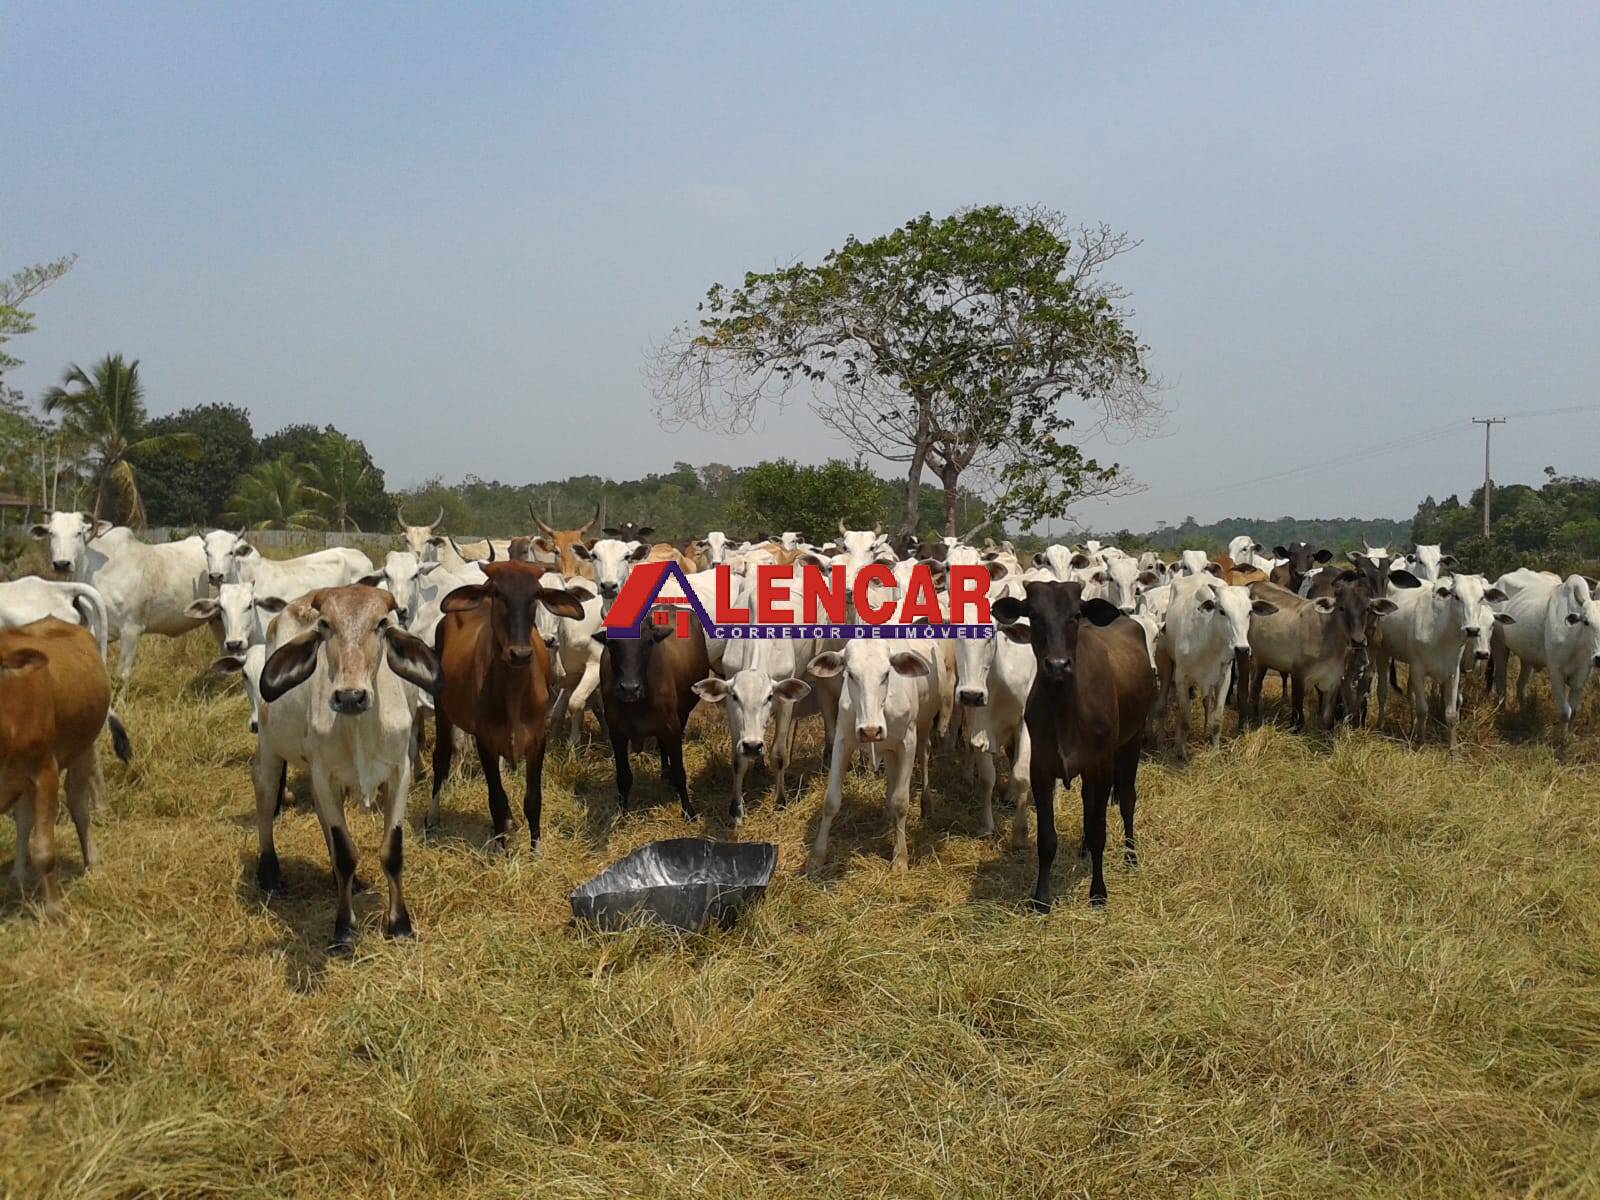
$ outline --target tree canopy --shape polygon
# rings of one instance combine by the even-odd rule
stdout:
[[[148,517],[153,524],[211,526],[222,523],[225,506],[239,478],[258,461],[258,448],[247,410],[227,404],[205,404],[148,422],[151,435],[186,433],[197,439],[201,450],[197,458],[168,447],[138,455],[140,482]]]
[[[943,483],[945,532],[956,534],[961,482],[972,473],[993,490],[992,515],[1026,522],[1061,516],[1073,501],[1130,487],[1120,467],[1083,456],[1077,418],[1088,415],[1087,429],[1147,430],[1161,418],[1159,399],[1120,289],[1103,278],[1104,267],[1137,244],[1109,227],[1075,228],[1058,212],[991,205],[936,219],[926,214],[867,242],[851,237],[812,267],[803,263],[745,276],[740,287],[713,284],[699,308],[702,316],[676,331],[651,354],[650,371],[658,418],[670,428],[689,424],[738,434],[756,427],[764,402],[783,403],[796,384],[810,384],[815,413],[859,452],[907,465],[901,530],[915,528],[925,470]]]

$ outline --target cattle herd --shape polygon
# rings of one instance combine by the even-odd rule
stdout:
[[[1103,853],[1108,802],[1119,806],[1127,863],[1133,864],[1137,766],[1170,726],[1173,750],[1186,757],[1191,695],[1200,696],[1205,734],[1218,745],[1231,697],[1241,729],[1261,722],[1263,678],[1281,676],[1293,727],[1301,727],[1309,700],[1317,728],[1382,721],[1389,689],[1404,675],[1414,740],[1438,720],[1453,748],[1464,671],[1480,665],[1503,702],[1512,656],[1519,660],[1518,706],[1534,673],[1546,673],[1563,739],[1600,655],[1600,609],[1594,580],[1517,569],[1494,581],[1463,572],[1439,546],[1335,552],[1301,543],[1266,549],[1243,536],[1219,556],[1186,549],[1172,561],[1091,541],[1021,557],[1009,545],[887,539],[877,530],[846,530],[819,546],[794,533],[748,541],[715,532],[682,543],[652,542],[650,527],[607,525],[602,511],[579,528],[558,530],[534,516],[536,536],[463,543],[401,518],[401,545],[378,568],[360,551],[336,548],[284,561],[268,560],[240,534],[221,530],[158,546],[76,512],[56,512],[35,529],[60,579],[27,578],[0,584],[0,809],[15,813],[17,883],[38,872],[47,910],[60,904],[53,837],[61,775],[87,867],[96,860],[88,819],[102,783],[93,744],[105,727],[124,761],[131,749],[113,709],[107,645],[119,642],[117,675],[131,674],[140,637],[210,627],[219,647],[216,669],[241,673],[251,704],[261,889],[270,894],[282,885],[272,834],[290,766],[307,771],[337,884],[334,949],[347,952],[356,938],[350,903],[357,857],[344,812],[350,798],[382,812],[387,936],[408,937],[413,929],[401,888],[406,800],[432,723],[431,828],[456,750],[473,745],[485,775],[494,848],[509,849],[512,816],[500,766],[527,769],[523,814],[532,847],[540,843],[543,758],[552,728],[577,744],[588,712],[612,746],[620,806],[629,805],[632,756],[652,741],[686,819],[696,816],[682,756],[685,725],[698,701],[721,705],[729,734],[733,776],[728,821],[743,817],[750,767],[766,763],[782,805],[798,721],[820,715],[829,777],[808,867],[822,867],[848,768],[861,755],[882,771],[896,870],[907,868],[906,825],[913,774],[921,764],[920,807],[929,813],[928,761],[933,749],[970,756],[980,805],[976,833],[991,835],[997,758],[1007,767],[1013,846],[1027,845],[1029,795],[1037,815],[1037,907],[1050,906],[1056,782],[1081,781],[1091,903],[1104,904]],[[904,596],[914,563],[926,564],[938,582],[954,564],[986,568],[995,637],[969,640],[717,640],[691,619],[679,630],[649,622],[639,638],[607,640],[603,618],[635,564],[674,561],[698,596],[710,599],[719,565],[738,583],[758,564],[843,568],[850,593],[862,568],[886,563]]]

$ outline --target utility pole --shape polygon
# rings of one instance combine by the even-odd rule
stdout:
[[[1493,425],[1507,423],[1505,418],[1487,417],[1489,418],[1473,418],[1471,423],[1482,424],[1485,428],[1485,468],[1483,495],[1483,531],[1485,539],[1490,538],[1491,514],[1490,440]]]

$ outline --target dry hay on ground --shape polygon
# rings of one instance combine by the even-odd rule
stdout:
[[[444,830],[407,846],[406,889],[420,939],[387,944],[379,935],[380,884],[376,820],[356,813],[352,822],[363,871],[379,887],[358,901],[361,941],[354,961],[328,961],[323,952],[333,916],[327,855],[303,800],[283,815],[278,840],[289,892],[266,906],[254,888],[250,747],[238,685],[203,676],[210,643],[150,639],[121,707],[139,756],[133,769],[108,762],[108,803],[97,817],[104,867],[86,878],[66,837],[67,917],[42,925],[6,882],[0,914],[0,1191],[15,1196],[1592,1195],[1600,1188],[1600,712],[1592,699],[1564,760],[1540,741],[1540,722],[1487,712],[1478,690],[1456,758],[1367,731],[1324,740],[1270,728],[1199,751],[1182,770],[1166,759],[1145,766],[1139,820],[1143,867],[1108,866],[1111,907],[1102,915],[1085,906],[1086,877],[1067,851],[1056,873],[1060,904],[1047,918],[1026,915],[1033,858],[977,837],[965,770],[954,760],[937,766],[934,818],[912,817],[912,871],[889,872],[880,787],[865,772],[851,778],[827,871],[816,883],[797,876],[823,789],[814,732],[807,732],[803,800],[775,812],[758,786],[744,835],[781,846],[780,874],[764,904],[730,932],[604,936],[573,931],[564,892],[604,864],[646,841],[685,832],[651,754],[640,757],[637,813],[618,817],[608,753],[551,754],[543,848],[537,860],[519,839],[509,859],[479,852],[489,829],[481,779],[473,771],[449,787]],[[728,792],[725,739],[716,711],[701,711],[688,752],[693,794],[719,816]],[[1077,829],[1077,801],[1059,801],[1065,851]]]

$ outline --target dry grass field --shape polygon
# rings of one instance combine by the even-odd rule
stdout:
[[[474,770],[449,786],[441,835],[407,843],[406,882],[417,942],[383,941],[376,817],[354,814],[362,874],[379,886],[357,901],[362,940],[351,961],[324,956],[333,910],[327,855],[303,792],[278,823],[288,894],[268,906],[256,892],[245,704],[237,683],[205,675],[213,644],[197,634],[177,643],[149,638],[120,707],[138,754],[130,769],[107,757],[107,799],[96,819],[104,866],[85,877],[65,823],[67,917],[45,924],[5,878],[0,890],[0,1192],[12,1197],[259,1196],[926,1196],[1587,1196],[1600,1193],[1600,712],[1591,693],[1579,740],[1561,757],[1544,745],[1540,720],[1491,713],[1475,685],[1458,755],[1365,731],[1321,740],[1266,728],[1180,765],[1155,759],[1142,772],[1139,870],[1108,862],[1109,909],[1091,912],[1079,862],[1064,852],[1053,915],[1023,913],[1034,859],[972,834],[976,812],[960,765],[936,767],[937,815],[913,822],[912,870],[890,874],[877,782],[853,775],[825,879],[798,875],[821,796],[815,731],[805,735],[803,800],[777,812],[759,791],[743,836],[780,845],[780,872],[766,901],[726,933],[600,935],[571,927],[565,892],[624,851],[685,830],[650,754],[639,757],[638,812],[618,817],[608,750],[550,757],[542,856],[488,857],[484,786]],[[729,779],[720,714],[701,706],[688,759],[694,795],[720,833]],[[1064,845],[1077,834],[1077,800],[1061,800]],[[0,860],[11,858],[12,825],[2,822]],[[415,829],[427,796],[422,782],[411,797]]]

